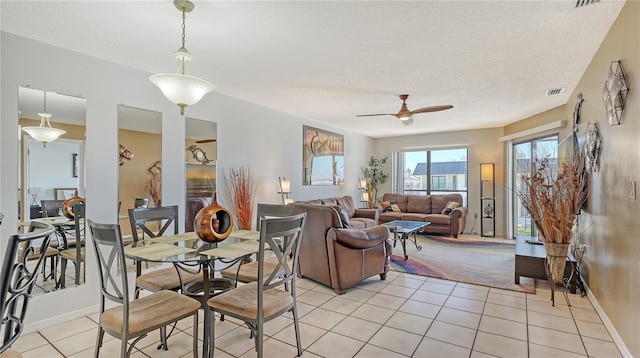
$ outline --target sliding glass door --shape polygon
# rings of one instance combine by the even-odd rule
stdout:
[[[520,181],[523,175],[527,176],[531,175],[531,162],[535,159],[549,158],[549,163],[553,165],[557,163],[558,149],[558,134],[546,137],[540,138],[518,143],[514,143],[512,149],[513,153],[512,157],[513,161],[512,165],[513,171],[511,187],[518,189],[520,185]],[[513,195],[513,217],[514,221],[513,226],[515,235],[522,236],[530,236],[537,237],[538,234],[528,212],[522,205],[518,197]]]

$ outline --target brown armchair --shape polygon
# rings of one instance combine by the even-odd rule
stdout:
[[[344,294],[347,289],[367,278],[379,274],[381,279],[385,281],[389,266],[389,257],[392,252],[388,228],[384,226],[376,226],[365,229],[344,229],[339,214],[333,206],[297,203],[293,204],[293,214],[307,213],[307,221],[301,238],[298,271],[299,275],[316,281],[332,288],[339,294]]]

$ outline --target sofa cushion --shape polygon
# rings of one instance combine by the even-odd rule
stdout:
[[[380,214],[379,219],[382,222],[386,222],[396,220],[400,220],[403,213],[401,212],[384,212]]]
[[[387,193],[386,192],[383,196],[383,201],[388,201],[395,200],[399,207],[401,212],[407,212],[407,201],[408,199],[406,195]]]
[[[375,226],[377,225],[377,220],[369,218],[358,217],[354,217],[349,219],[350,221],[351,228],[356,229],[363,229]]]
[[[398,205],[399,204],[392,204],[390,205],[391,211],[396,212],[401,212],[401,210]]]
[[[428,221],[426,219],[429,214],[417,213],[402,213],[401,218],[401,220],[412,221]]]
[[[324,205],[330,206],[339,205],[336,198],[327,198],[325,199],[320,199],[321,204]]]
[[[422,196],[412,195],[408,197],[407,208],[406,212],[413,213],[422,213],[427,214],[431,213],[431,196]]]
[[[429,222],[433,225],[450,225],[451,221],[451,216],[447,215],[439,214],[427,214],[425,220]],[[424,230],[428,232],[428,228]]]
[[[351,228],[349,217],[345,209],[338,205],[333,205],[335,206],[332,206],[337,212],[340,219],[342,223],[342,228]]]
[[[453,201],[457,202],[462,205],[462,196],[459,194],[450,194],[442,195],[431,195],[431,213],[441,213],[449,201]]]
[[[380,202],[383,209],[383,212],[388,212],[393,211],[391,205],[396,204],[397,204],[397,201],[395,200],[392,200],[388,201]]]
[[[461,205],[457,202],[453,201],[449,201],[446,205],[444,209],[442,210],[441,214],[448,215],[450,215],[451,211]]]
[[[353,200],[351,196],[345,196],[340,198],[336,198],[337,204],[338,205],[342,207],[346,212],[349,218],[353,217],[355,213],[355,206]]]

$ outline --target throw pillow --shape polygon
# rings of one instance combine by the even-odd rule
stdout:
[[[399,212],[401,211],[398,205],[399,204],[393,204],[390,206],[393,212]]]
[[[456,208],[460,206],[460,204],[456,202],[452,201],[449,201],[441,213],[442,214],[446,215],[450,215],[451,211]]]
[[[342,223],[342,227],[347,229],[351,228],[349,218],[347,213],[345,209],[339,206],[333,206],[333,208],[337,211],[338,215],[339,216]]]
[[[393,210],[392,205],[396,204],[397,207],[397,201],[395,200],[391,200],[389,201],[385,201],[381,203],[382,209],[383,207],[383,212],[386,212],[395,211],[397,210]],[[398,210],[396,211],[399,211],[399,207]]]

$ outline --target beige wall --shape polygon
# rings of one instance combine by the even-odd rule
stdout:
[[[162,136],[158,134],[119,129],[118,132],[118,139],[120,144],[133,153],[134,158],[119,167],[119,175],[118,196],[121,203],[120,215],[128,215],[128,209],[132,208],[134,203],[135,198],[149,198],[150,202],[149,206],[153,208],[153,202],[149,194],[144,190],[150,174],[147,170],[162,158],[161,144]],[[120,222],[123,235],[128,235],[132,232],[128,220],[123,220]],[[114,157],[118,153],[114,151]]]
[[[579,226],[582,241],[588,246],[582,268],[583,278],[597,301],[633,356],[640,357],[640,263],[640,241],[637,236],[640,231],[640,197],[636,192],[636,200],[629,198],[629,185],[635,185],[640,192],[640,5],[640,1],[628,1],[579,83],[564,109],[564,119],[571,123],[577,94],[582,93],[584,99],[578,136],[584,137],[589,122],[597,123],[601,136],[599,170],[591,175],[591,190],[586,214],[582,217]],[[622,124],[617,126],[610,126],[605,116],[605,110],[602,99],[602,90],[611,61],[621,60],[628,78],[630,88]],[[515,132],[558,119],[555,108],[552,115],[532,117],[506,127],[505,131]],[[562,130],[560,138],[569,133],[569,125]]]
[[[495,163],[496,183],[496,236],[504,236],[504,210],[503,199],[505,190],[504,175],[504,160],[503,147],[499,140],[503,133],[501,128],[486,129],[417,135],[411,136],[380,138],[375,140],[374,154],[377,158],[388,157],[391,164],[391,154],[395,152],[410,150],[425,150],[468,148],[468,205],[469,212],[466,221],[465,233],[472,232],[480,233],[480,226],[479,217],[474,227],[474,214],[481,214],[480,193],[480,163]],[[391,192],[391,180],[380,189],[380,193]]]

